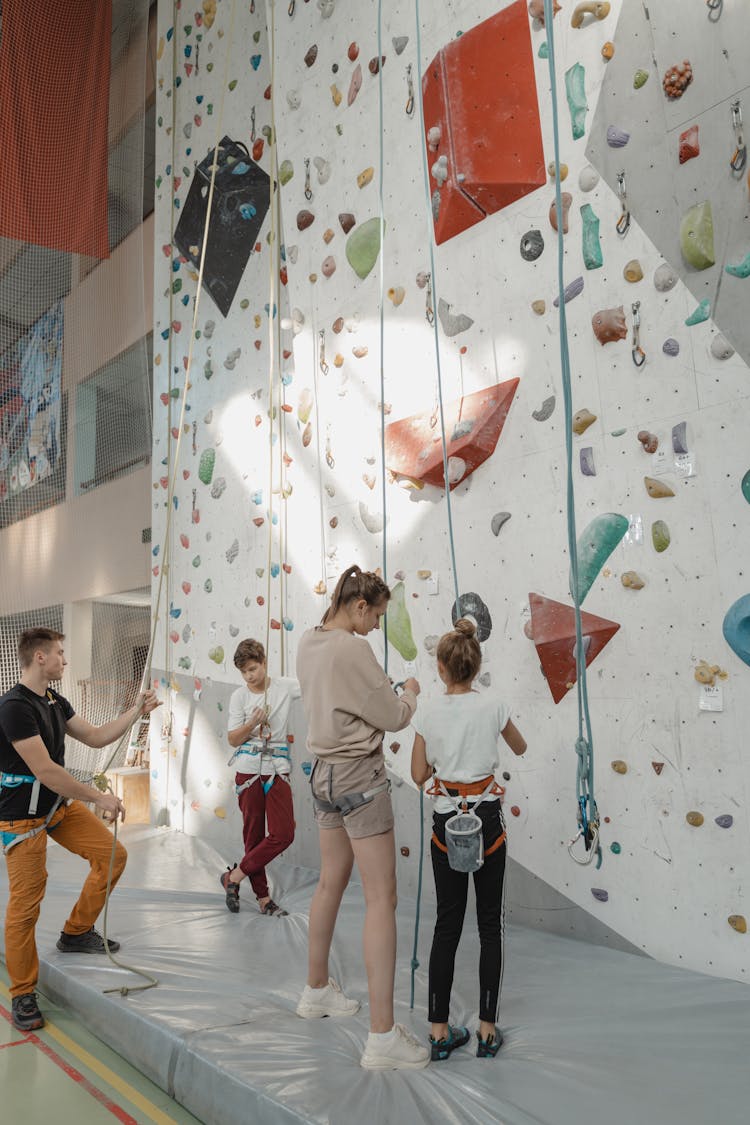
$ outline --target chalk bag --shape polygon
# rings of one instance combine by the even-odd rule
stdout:
[[[476,871],[482,866],[484,861],[483,826],[481,819],[474,812],[462,811],[448,819],[445,825],[445,837],[449,867],[455,871],[469,873]]]

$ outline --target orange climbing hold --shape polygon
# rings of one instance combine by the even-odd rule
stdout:
[[[519,380],[515,378],[458,399],[444,406],[446,449],[449,468],[449,484],[451,491],[492,455],[502,432]],[[421,413],[388,424],[385,428],[386,466],[396,476],[444,488],[444,471],[441,435],[433,416]]]
[[[542,669],[555,703],[559,702],[576,682],[576,660],[574,652],[576,640],[574,608],[530,592],[531,629]],[[585,651],[585,661],[587,668],[618,630],[620,624],[582,611],[581,620]]]
[[[443,47],[425,70],[422,79],[424,128],[428,167],[438,170],[439,179],[429,176],[436,242],[442,243],[540,187],[546,182],[531,38],[525,0],[516,1]]]

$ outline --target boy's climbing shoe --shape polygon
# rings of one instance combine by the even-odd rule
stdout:
[[[45,1021],[37,1005],[36,994],[32,992],[12,998],[12,1022],[17,1029],[23,1032],[31,1031],[44,1027]]]
[[[360,1063],[363,1068],[373,1070],[408,1069],[422,1069],[430,1063],[430,1052],[407,1028],[400,1024],[396,1024],[390,1033],[375,1036],[371,1033],[368,1037]]]
[[[56,943],[56,948],[63,952],[95,954],[106,954],[106,949],[104,939],[92,926],[89,930],[81,934],[69,934],[63,931]],[[116,953],[120,948],[120,943],[112,939],[108,939],[109,952]]]
[[[360,1002],[345,996],[340,987],[333,978],[329,978],[328,984],[323,988],[314,989],[306,984],[296,1009],[297,1015],[305,1019],[320,1018],[328,1016],[336,1018],[355,1014],[360,1009]]]
[[[479,1058],[495,1057],[497,1054],[503,1042],[503,1036],[499,1029],[496,1028],[494,1034],[490,1034],[486,1040],[481,1038],[481,1033],[477,1031],[477,1038],[478,1042],[476,1055]]]
[[[264,906],[260,908],[262,914],[281,917],[282,916],[288,916],[288,912],[273,901],[273,899],[269,899]]]
[[[233,867],[228,867],[227,870],[220,875],[220,882],[225,892],[225,898],[227,909],[234,914],[240,912],[239,893],[239,884],[231,881],[229,877]]]
[[[431,1047],[431,1061],[439,1061],[447,1059],[453,1050],[464,1045],[469,1041],[470,1035],[469,1030],[465,1027],[454,1027],[449,1025],[449,1035],[437,1041],[430,1035],[429,1040]]]

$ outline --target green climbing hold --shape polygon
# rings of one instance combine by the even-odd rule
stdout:
[[[417,647],[413,638],[410,619],[406,604],[406,595],[404,583],[399,581],[392,589],[386,619],[388,640],[399,653],[405,661],[415,661],[417,654]]]
[[[724,268],[726,273],[739,278],[746,278],[750,277],[750,252],[748,254],[743,260],[743,261],[734,265],[728,265]]]
[[[207,593],[211,593],[213,589],[212,579],[208,578],[204,583],[204,591]]]
[[[350,234],[346,243],[345,253],[348,261],[359,278],[364,280],[368,275],[376,263],[382,244],[382,235],[385,231],[385,223],[383,219],[381,235],[381,218],[372,218],[357,226]]]
[[[538,53],[538,57],[542,59],[547,59],[549,56],[549,47],[547,42],[545,39],[540,46]]]
[[[750,470],[748,470],[744,476],[741,483],[741,490],[744,497],[749,504],[750,502]]]
[[[218,665],[223,664],[225,655],[223,647],[219,645],[209,650],[208,656],[212,661]]]
[[[629,528],[629,521],[625,516],[615,513],[606,513],[595,518],[586,528],[578,539],[577,548],[578,578],[577,588],[579,605],[583,602],[604,564]],[[571,570],[570,581],[571,596],[574,596],[573,585],[573,576]]]
[[[611,437],[618,437],[623,436],[626,432],[626,428],[620,428],[611,432]]]
[[[715,265],[712,210],[709,200],[692,206],[684,215],[680,225],[680,243],[683,256],[688,264],[697,270],[703,270]]]
[[[610,849],[613,854],[618,855],[621,853],[621,846],[618,842],[614,842],[610,845]]]
[[[294,175],[294,169],[291,160],[285,158],[282,162],[279,168],[279,183],[283,186],[290,182]]]
[[[649,76],[648,72],[642,69],[638,69],[634,74],[633,85],[635,89],[639,89],[643,87],[648,80]]]
[[[603,259],[599,236],[599,221],[590,204],[586,203],[580,209],[583,224],[582,233],[582,245],[584,262],[586,269],[590,270],[602,267]]]
[[[670,532],[666,523],[662,520],[657,520],[652,525],[652,541],[655,549],[658,553],[662,553],[669,547],[671,540]]]
[[[192,566],[197,569],[201,564],[201,555],[196,555],[192,560]]]
[[[189,670],[191,666],[191,662],[189,658],[185,656],[179,658],[178,662],[178,666],[182,669]]]
[[[237,84],[237,79],[234,79],[229,82],[228,87],[229,90],[232,91],[236,88]]]
[[[212,479],[215,463],[215,450],[211,449],[207,449],[202,452],[199,464],[198,475],[201,482],[206,485],[210,484]]]
[[[576,63],[565,74],[566,93],[571,117],[572,133],[573,139],[577,140],[584,136],[585,128],[585,118],[588,107],[585,92],[585,69],[580,63]]]
[[[685,321],[685,326],[693,326],[707,320],[710,315],[710,300],[705,297],[700,303],[695,310]]]

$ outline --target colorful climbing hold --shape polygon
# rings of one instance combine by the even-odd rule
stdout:
[[[724,268],[726,273],[736,277],[744,279],[750,277],[750,253],[748,253],[744,259],[739,263],[732,265],[728,265]]]
[[[477,632],[477,640],[482,643],[489,638],[492,630],[492,619],[488,608],[480,596],[474,592],[459,595],[459,599],[453,604],[451,612],[452,621],[454,626],[459,619],[465,617],[471,617],[476,622]]]
[[[206,485],[211,484],[215,463],[215,449],[207,449],[202,452],[200,459],[198,473],[199,480]]]
[[[592,322],[594,334],[602,346],[626,338],[627,330],[623,305],[615,308],[600,310],[593,315]]]
[[[696,123],[680,134],[679,141],[679,150],[678,155],[680,165],[696,157],[700,154],[699,135],[699,127]]]
[[[580,63],[575,63],[565,74],[566,93],[571,117],[572,135],[574,140],[582,138],[585,132],[585,118],[588,107],[585,92],[585,69]]]
[[[670,68],[665,72],[662,83],[665,94],[671,100],[679,99],[693,80],[692,68],[689,60],[685,59],[680,63]]]
[[[385,221],[378,218],[372,218],[358,226],[348,237],[345,250],[347,260],[359,278],[363,280],[368,276],[374,266],[380,252],[382,243],[382,237],[385,231]],[[339,216],[341,222],[345,216]]]
[[[697,270],[703,270],[715,264],[712,208],[709,200],[694,205],[684,214],[680,226],[680,243],[683,256],[686,262]]]
[[[741,915],[730,915],[727,920],[729,925],[737,932],[743,934],[747,933],[747,923],[745,917]]]
[[[724,618],[722,628],[724,637],[728,645],[743,662],[750,665],[750,595],[743,595],[730,607]]]
[[[674,497],[675,493],[667,484],[660,480],[646,476],[644,479],[644,484],[650,497],[654,499]]]
[[[597,416],[592,414],[585,407],[577,412],[573,417],[572,424],[573,431],[580,436],[597,420]]]
[[[603,264],[603,258],[599,236],[599,219],[595,214],[590,204],[586,203],[580,209],[582,220],[582,246],[584,263],[587,270],[599,269]]]
[[[621,582],[624,587],[636,590],[642,589],[645,585],[643,579],[634,571],[630,570],[625,572],[621,576]]]
[[[599,888],[592,888],[591,892],[594,898],[598,901],[604,903],[608,902],[609,896],[608,892],[606,890]]]
[[[583,602],[606,561],[621,541],[628,529],[630,523],[626,517],[617,513],[606,513],[593,519],[579,537],[576,550],[578,571],[577,591],[579,604]],[[573,597],[573,576],[571,571],[569,586]]]
[[[704,815],[698,811],[692,810],[686,814],[686,822],[693,827],[699,827],[703,825],[704,821]]]
[[[695,310],[684,322],[686,326],[693,326],[701,323],[707,320],[710,315],[710,298],[704,298],[699,304]]]
[[[662,520],[656,520],[652,525],[652,542],[655,549],[658,553],[662,553],[669,547],[671,540],[670,533],[667,524]]]

